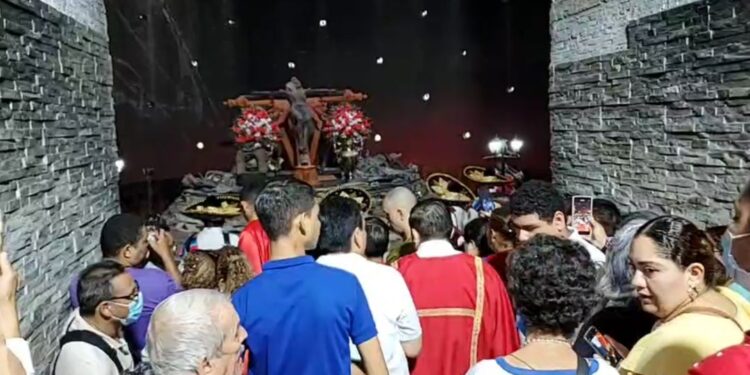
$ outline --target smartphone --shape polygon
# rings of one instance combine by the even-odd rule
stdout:
[[[590,236],[593,229],[593,197],[589,196],[574,196],[572,199],[572,221],[573,227],[581,236]]]
[[[594,352],[614,366],[617,366],[624,358],[606,336],[600,333],[594,326],[590,326],[584,334],[584,340],[594,351]]]

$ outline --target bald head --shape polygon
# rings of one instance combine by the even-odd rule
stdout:
[[[386,211],[388,206],[402,208],[409,211],[417,204],[417,199],[413,192],[407,188],[403,187],[396,187],[388,192],[383,201],[384,208]]]
[[[411,211],[417,203],[417,199],[412,191],[404,187],[397,187],[388,192],[383,202],[383,209],[387,216],[389,222],[394,231],[402,235],[405,240],[410,240],[409,216]]]

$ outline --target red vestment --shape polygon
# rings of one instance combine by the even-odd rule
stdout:
[[[507,283],[507,274],[508,258],[513,250],[503,252],[494,254],[486,258],[486,262],[496,271],[503,281],[505,283]]]
[[[262,273],[262,265],[266,263],[270,258],[270,241],[259,220],[252,220],[245,228],[240,235],[238,244],[241,251],[245,254],[252,269],[256,275]]]
[[[464,374],[479,361],[504,356],[518,349],[520,345],[513,309],[503,282],[491,266],[479,258],[462,253],[443,257],[421,258],[416,253],[403,257],[395,265],[404,277],[418,311],[423,332],[423,345],[412,375],[451,375]]]

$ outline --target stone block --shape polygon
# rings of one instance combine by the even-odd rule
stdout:
[[[6,157],[0,158],[0,208],[7,216],[8,250],[26,282],[19,298],[19,306],[23,314],[22,330],[30,341],[37,373],[46,373],[56,351],[60,325],[67,316],[67,285],[58,281],[83,268],[85,264],[98,258],[96,234],[100,229],[103,219],[117,211],[116,174],[102,179],[101,165],[113,165],[117,154],[114,139],[114,121],[112,105],[111,67],[104,69],[94,68],[94,63],[110,62],[106,35],[82,26],[37,0],[0,0],[0,17],[2,21],[0,41],[0,151]],[[107,25],[102,0],[81,0],[69,3],[69,9],[96,3],[102,5],[91,7],[90,15]],[[71,244],[65,240],[72,232],[87,233],[78,237],[77,246],[81,251],[71,251]],[[78,214],[80,206],[97,208],[96,216],[88,215],[84,221]],[[84,134],[88,142],[97,146],[90,153],[76,138]],[[70,78],[59,73],[58,55],[66,73],[78,75]],[[82,169],[85,173],[67,172]],[[69,119],[68,123],[57,119]]]
[[[568,33],[597,29],[601,37],[588,37],[588,45],[580,44],[568,50],[565,58],[572,62],[557,69],[556,27],[552,27],[554,83],[554,102],[572,111],[561,111],[562,107],[550,107],[553,129],[565,129],[565,137],[553,137],[551,146],[553,178],[571,192],[584,191],[611,195],[623,200],[623,206],[634,208],[650,208],[687,215],[707,225],[725,224],[731,210],[731,201],[736,198],[736,187],[746,182],[750,142],[750,8],[729,0],[684,1],[660,0],[624,0],[604,3],[585,15],[572,15],[554,20],[553,24],[569,24]],[[628,24],[626,42],[615,46],[603,45],[614,40],[600,32],[603,25],[613,22],[622,16],[623,25]],[[601,180],[580,176],[579,170],[600,170]],[[576,160],[568,161],[574,149]],[[598,113],[582,114],[581,109]],[[637,13],[649,9],[647,14]]]

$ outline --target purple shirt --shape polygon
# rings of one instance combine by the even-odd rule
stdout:
[[[124,328],[125,338],[134,356],[140,357],[140,352],[145,347],[146,336],[151,317],[157,305],[170,296],[182,290],[167,273],[161,269],[147,268],[128,268],[127,271],[134,279],[138,284],[144,300],[144,305],[142,313],[139,319],[134,323]],[[77,286],[80,275],[76,274],[71,282],[69,290],[73,308],[78,308],[79,305],[77,291]]]

